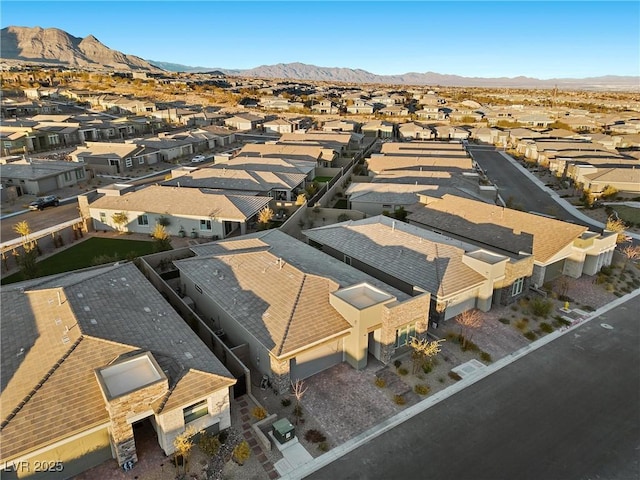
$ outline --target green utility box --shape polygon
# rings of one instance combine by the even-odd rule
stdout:
[[[295,437],[295,428],[288,419],[284,418],[273,423],[272,428],[272,432],[275,438],[282,444],[283,444],[291,440]]]

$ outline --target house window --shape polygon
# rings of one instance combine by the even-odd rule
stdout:
[[[523,292],[524,281],[524,277],[521,277],[514,282],[512,286],[512,296],[514,296],[518,295]]]
[[[64,172],[64,180],[66,181],[70,181],[72,177],[71,176],[71,172]]]
[[[149,222],[148,221],[148,216],[145,214],[144,214],[137,217],[137,221],[139,226],[148,226]]]
[[[104,212],[100,212],[100,220],[102,223],[106,223],[106,213]]]
[[[404,346],[408,344],[411,338],[415,336],[415,331],[416,323],[412,323],[404,326],[396,330],[396,341],[395,345],[397,349],[398,348]]]
[[[145,163],[144,157],[138,157],[139,164],[142,165]]]
[[[211,231],[212,229],[212,225],[211,220],[207,219],[204,219],[200,220],[200,231]]]
[[[76,179],[81,179],[85,178],[85,174],[84,170],[76,170],[75,173]]]
[[[352,264],[352,258],[350,256],[344,255],[344,263],[351,266]]]
[[[132,159],[129,157],[125,159],[125,166],[128,167],[132,167],[133,163]]]
[[[184,421],[185,425],[198,419],[208,414],[207,400],[205,399],[191,406],[184,409],[183,410]]]

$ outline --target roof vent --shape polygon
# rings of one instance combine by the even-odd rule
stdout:
[[[78,298],[82,298],[84,297],[83,293],[79,292],[78,294],[77,292],[77,296]]]
[[[150,311],[152,310],[148,307],[144,307],[144,311],[148,313],[152,312]]]
[[[96,324],[98,323],[96,319],[90,319],[90,323],[94,325],[98,325]]]
[[[25,349],[23,348],[25,347],[21,347],[17,354],[15,355],[18,357],[24,354]]]
[[[189,352],[185,352],[184,354],[187,359],[193,359],[193,355]]]

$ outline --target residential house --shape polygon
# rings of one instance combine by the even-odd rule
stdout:
[[[109,230],[148,234],[152,234],[157,224],[164,225],[167,233],[172,236],[183,236],[202,237],[215,239],[224,238],[234,233],[245,234],[248,223],[255,222],[260,211],[268,206],[272,199],[262,196],[229,194],[218,191],[209,191],[191,188],[151,185],[136,191],[124,191],[116,184],[114,188],[108,187],[97,190],[104,195],[89,203],[86,197],[79,197],[83,217],[92,219],[94,230]],[[120,225],[114,218],[114,214],[125,213],[126,222]]]
[[[0,177],[3,188],[15,187],[17,195],[44,195],[66,187],[72,187],[81,182],[88,180],[88,175],[83,164],[61,161],[34,160],[30,161],[23,160],[0,165]]]
[[[392,105],[383,108],[379,110],[380,115],[393,116],[409,116],[409,109],[401,105]]]
[[[264,123],[266,119],[262,116],[246,113],[240,113],[224,120],[224,124],[228,127],[233,128],[237,130],[246,131],[256,129],[260,125]]]
[[[423,126],[413,122],[408,123],[404,123],[399,125],[399,138],[404,141],[413,140],[430,140],[434,138],[434,134],[431,128]]]
[[[144,157],[138,158],[145,149],[145,147],[130,143],[86,142],[86,145],[78,146],[70,155],[74,162],[82,162],[90,170],[95,174],[120,174],[138,167],[140,164],[144,165],[146,161]]]
[[[215,166],[220,168],[248,170],[293,174],[300,173],[305,175],[307,181],[312,181],[315,177],[315,170],[317,166],[317,162],[301,160],[271,157],[241,156],[237,156]]]
[[[436,135],[437,140],[459,140],[468,139],[470,135],[469,130],[463,128],[452,126],[442,125],[438,125],[434,127]]]
[[[374,105],[370,102],[361,99],[354,100],[353,104],[346,106],[347,113],[352,114],[371,115],[374,111]]]
[[[373,120],[362,125],[361,130],[364,135],[368,137],[374,137],[386,139],[393,138],[397,138],[397,124],[379,120]]]
[[[238,194],[268,196],[280,201],[290,201],[295,200],[298,194],[304,189],[307,176],[303,173],[290,173],[267,171],[256,171],[238,168],[230,169],[224,164],[198,169],[185,167],[171,171],[172,178],[163,182],[162,185],[217,190]]]
[[[395,355],[406,352],[410,336],[422,336],[426,333],[430,299],[428,293],[412,297],[277,230],[269,230],[234,239],[190,247],[198,256],[173,262],[179,272],[182,291],[192,299],[198,311],[209,317],[231,345],[247,345],[252,366],[260,373],[270,377],[275,388],[281,393],[289,392],[292,380],[302,379],[345,361],[358,370],[366,367],[369,353],[387,365]]]
[[[283,134],[290,133],[294,132],[295,128],[294,124],[286,119],[277,118],[263,123],[263,126],[265,133],[272,133]]]
[[[584,185],[584,189],[588,189],[594,196],[599,196],[608,187],[615,188],[619,193],[635,195],[640,194],[640,168],[593,168],[592,173],[584,173],[577,180]]]
[[[290,160],[314,161],[318,166],[329,166],[337,158],[337,154],[334,149],[308,143],[279,143],[251,144],[245,144],[238,153],[239,156],[275,157]]]
[[[0,459],[2,478],[70,478],[113,457],[124,470],[134,468],[144,444],[136,427],[145,424],[156,434],[158,443],[167,456],[174,452],[174,439],[188,427],[216,432],[230,427],[230,389],[237,381],[131,262],[120,265],[69,273],[3,287],[1,292],[2,362],[2,386],[0,408],[2,416],[2,448]]]
[[[423,197],[420,203],[411,208],[407,220],[412,224],[477,245],[515,254],[522,252],[534,255],[534,266],[531,284],[537,287],[562,275],[578,278],[583,274],[594,275],[603,267],[611,264],[616,242],[616,234],[606,231],[601,234],[589,231],[587,227],[558,220],[545,216],[524,212],[451,195],[446,195],[438,199]],[[524,249],[529,243],[531,236],[533,240],[531,250]]]
[[[532,273],[533,263],[531,256],[525,253],[501,253],[457,240],[380,215],[362,220],[345,222],[303,231],[310,244],[362,271],[412,296],[427,292],[431,295],[430,321],[436,325],[465,311],[476,308],[486,312],[490,309],[494,300],[503,298],[499,290],[504,289],[514,292],[513,285],[522,283]],[[515,298],[523,293],[518,287]]]
[[[446,171],[471,171],[474,167],[472,159],[466,156],[446,155],[430,155],[420,154],[415,156],[407,155],[372,155],[367,161],[367,165],[370,175],[383,173],[392,170],[404,170],[427,171],[443,170]]]
[[[322,127],[322,131],[329,132],[359,132],[360,128],[360,123],[354,121],[348,120],[334,120],[323,123]]]
[[[312,112],[322,114],[335,114],[339,113],[339,108],[336,103],[330,100],[322,100],[318,102],[312,102],[311,109]]]

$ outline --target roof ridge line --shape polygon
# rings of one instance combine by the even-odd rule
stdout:
[[[24,398],[20,403],[7,417],[0,425],[0,431],[4,429],[7,425],[19,412],[52,375],[72,353],[84,338],[85,337],[81,334],[78,339],[74,342],[58,361],[54,365],[40,380],[36,385]]]
[[[290,315],[284,332],[282,337],[280,346],[278,350],[278,356],[282,353],[284,342],[288,334],[295,314],[296,308],[301,296],[303,288],[307,278],[307,274],[303,272],[303,277],[299,287],[299,289],[296,295]]]

